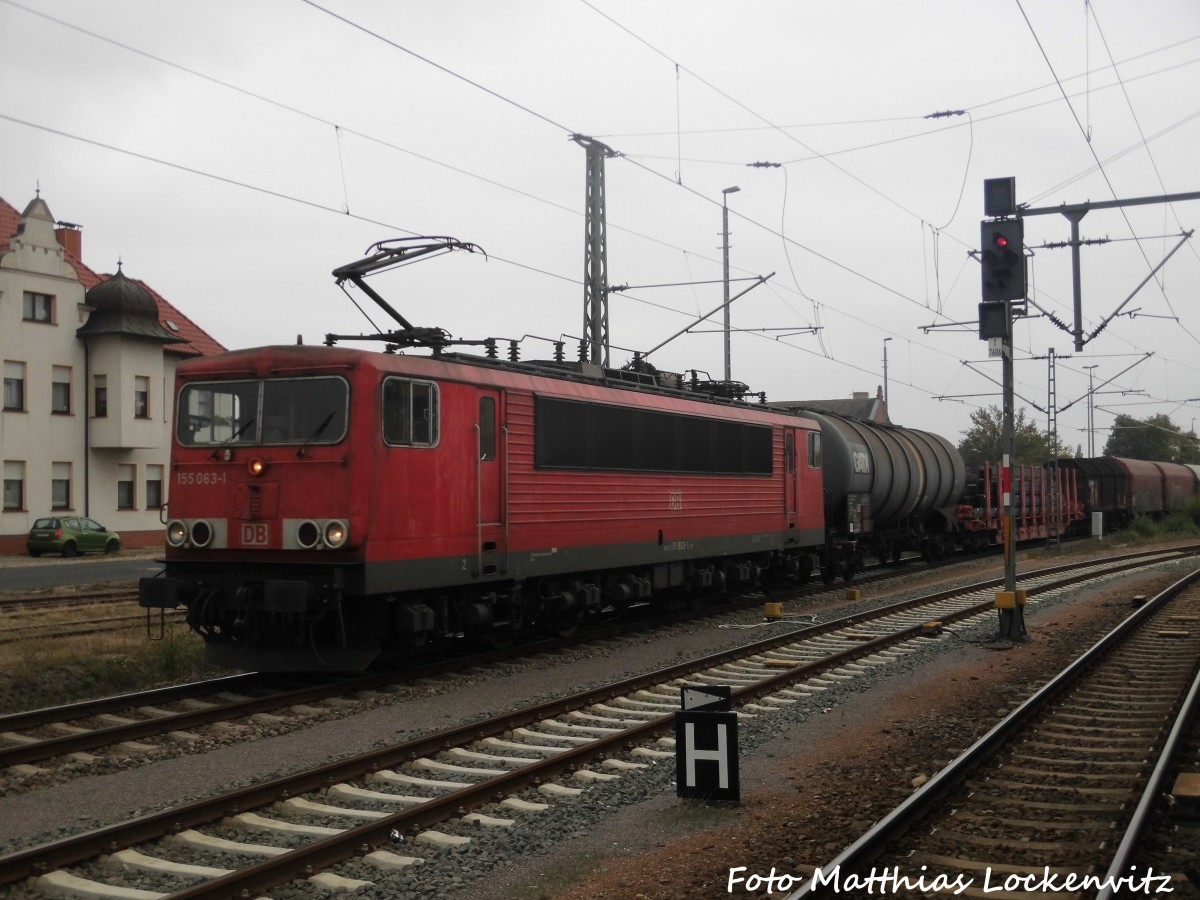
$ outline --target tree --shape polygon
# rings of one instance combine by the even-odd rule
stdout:
[[[972,427],[964,432],[958,448],[968,469],[974,468],[985,462],[1001,462],[1003,455],[1003,410],[995,405],[971,412]],[[1066,457],[1071,455],[1070,448],[1063,445],[1053,446],[1048,434],[1039,430],[1035,424],[1026,420],[1025,411],[1023,407],[1014,414],[1014,454],[1013,465],[1038,465],[1046,462],[1054,456]]]
[[[1194,433],[1185,433],[1164,414],[1158,414],[1143,420],[1124,415],[1117,415],[1104,448],[1105,455],[1144,460],[1183,463],[1200,463],[1200,446]]]

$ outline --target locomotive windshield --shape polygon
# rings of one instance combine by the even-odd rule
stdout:
[[[348,383],[340,377],[315,377],[190,383],[180,392],[177,421],[177,440],[184,446],[310,444],[331,444],[341,442],[346,432],[349,395]]]

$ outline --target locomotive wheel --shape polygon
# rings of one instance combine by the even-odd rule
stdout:
[[[821,571],[822,582],[827,585],[832,585],[836,578],[836,569],[832,566],[822,566]]]
[[[498,629],[488,634],[480,636],[479,643],[487,647],[497,650],[510,650],[514,644],[516,636],[510,629]]]
[[[581,611],[573,615],[565,615],[560,617],[550,624],[549,629],[554,636],[561,638],[566,638],[574,636],[578,631],[583,621],[584,613]]]

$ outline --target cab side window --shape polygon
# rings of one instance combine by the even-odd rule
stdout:
[[[383,434],[386,443],[393,446],[432,447],[437,444],[439,436],[439,410],[437,386],[433,383],[390,377],[383,382],[382,412]]]
[[[812,468],[820,468],[822,464],[821,435],[819,432],[810,432],[808,435],[808,465]]]
[[[479,403],[479,459],[485,461],[496,459],[496,409],[494,397],[481,397]]]

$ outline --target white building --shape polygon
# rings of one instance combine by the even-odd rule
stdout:
[[[100,276],[82,263],[80,227],[56,221],[39,195],[20,213],[0,198],[0,360],[3,366],[3,396],[0,408],[0,464],[4,481],[0,514],[0,553],[24,553],[24,537],[36,518],[50,514],[88,516],[121,533],[125,547],[158,546],[163,541],[160,514],[168,492],[167,474],[175,368],[184,358],[223,351],[223,347],[155,292],[120,273]]]

